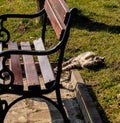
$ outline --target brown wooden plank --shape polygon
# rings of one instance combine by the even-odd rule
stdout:
[[[48,89],[52,84],[53,86],[53,83],[55,80],[54,74],[52,69],[51,65],[47,56],[38,56],[38,59],[41,71],[45,84]],[[34,41],[35,49],[38,50],[45,50],[42,39],[40,37],[39,39]]]
[[[22,75],[22,71],[20,63],[20,56],[18,55],[11,55],[9,62],[9,65],[11,70],[14,74],[14,79],[13,88],[19,90],[17,89],[22,89],[23,91],[23,82]],[[17,43],[15,41],[14,43],[10,42],[9,44],[8,42],[8,48],[11,49],[18,49]]]
[[[23,58],[25,70],[26,77],[28,84],[28,89],[31,90],[39,90],[40,88],[40,84],[39,80],[35,66],[35,65],[34,61],[33,56],[29,55],[23,55]],[[21,49],[26,50],[31,50],[31,48],[29,42],[21,42]]]
[[[53,9],[54,7],[54,11],[57,12],[57,13],[59,16],[62,22],[63,21],[64,22],[68,13],[69,13],[69,8],[66,3],[65,0],[49,0],[49,1],[51,5]]]
[[[61,36],[61,35],[63,31],[66,27],[64,23],[61,19],[58,18],[59,14],[58,16],[57,14],[52,7],[49,1],[50,0],[46,0],[45,3],[44,7],[46,11],[48,17],[53,27],[53,28],[55,31],[58,38],[59,40]]]
[[[0,57],[0,70],[3,68],[2,63],[2,57]],[[2,52],[2,43],[0,43],[0,52]],[[3,80],[1,78],[0,80],[0,84],[3,84]]]

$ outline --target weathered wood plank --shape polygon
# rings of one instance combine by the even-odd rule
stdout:
[[[69,8],[65,2],[65,0],[49,0],[50,3],[54,10],[58,16],[59,20],[60,18],[62,22],[64,22],[68,13],[69,13]]]
[[[18,89],[16,90],[21,89],[23,90],[23,82],[22,75],[22,71],[20,63],[20,56],[18,55],[11,55],[9,62],[9,66],[12,71],[14,74],[14,81],[13,85],[14,89]],[[14,49],[18,49],[17,43],[15,41],[14,43],[10,42],[9,44],[8,42],[8,49],[12,49],[10,50]]]
[[[47,56],[38,56],[38,59],[41,71],[43,77],[46,87],[48,87],[49,88],[52,84],[53,86],[53,83],[55,80],[54,74],[52,69],[51,65]],[[42,39],[40,37],[39,39],[34,41],[35,49],[38,50],[45,50]]]
[[[25,70],[26,77],[28,84],[28,89],[31,90],[35,90],[35,91],[40,89],[40,84],[39,80],[35,66],[35,65],[34,61],[33,56],[29,55],[23,55],[23,58]],[[26,50],[31,50],[30,43],[28,42],[21,42],[21,49]]]
[[[60,38],[60,37],[63,31],[66,27],[63,21],[64,20],[59,19],[60,16],[56,14],[59,14],[55,12],[51,5],[50,1],[48,0],[46,0],[45,3],[44,7],[48,16],[49,19],[53,27],[53,28],[55,31],[58,38],[59,40]]]

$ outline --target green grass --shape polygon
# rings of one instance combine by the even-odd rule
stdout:
[[[40,36],[40,30],[41,32],[40,24],[36,23],[36,19],[30,20],[32,19],[8,19],[7,22],[4,22],[5,27],[7,27],[7,28],[11,33],[11,40],[14,41],[14,40],[16,41],[20,41],[24,40],[27,41],[35,39]],[[8,2],[10,1],[6,0],[2,2],[0,2],[0,14],[10,13],[8,14],[12,13],[17,14],[15,13],[24,14],[31,14],[36,12],[37,10],[36,6],[36,2],[33,0],[29,1],[25,0],[20,0],[14,1]]]
[[[75,6],[79,9],[78,15],[80,15],[76,18],[71,30],[69,41],[66,48],[65,59],[68,59],[74,56],[76,56],[82,52],[88,51],[92,51],[96,53],[101,56],[105,56],[105,62],[106,66],[98,71],[94,71],[86,69],[79,70],[89,88],[88,89],[101,116],[104,122],[105,123],[119,123],[120,119],[120,63],[120,9],[120,4],[118,0],[67,0],[68,5],[71,7]],[[39,38],[41,30],[40,25],[35,23],[36,20],[29,20],[23,19],[14,21],[13,19],[9,19],[5,24],[11,32],[11,40],[20,41],[24,40],[28,41],[28,40],[32,41],[34,39]],[[32,13],[36,12],[36,4],[34,0],[29,1],[27,0],[20,0],[9,2],[8,0],[0,1],[0,14],[7,13]],[[53,34],[51,30],[51,33],[47,33],[47,39],[53,41],[54,41],[54,37],[52,37]],[[52,60],[54,61],[54,56]]]
[[[77,6],[79,9],[79,16],[76,21],[76,25],[73,26],[66,56],[69,57],[76,55],[75,56],[82,52],[88,51],[92,51],[95,52],[101,56],[105,56],[105,62],[106,66],[98,71],[93,71],[86,69],[80,70],[80,72],[88,86],[89,91],[93,99],[102,118],[105,123],[109,123],[110,122],[115,123],[119,123],[120,121],[120,96],[118,96],[120,93],[120,45],[119,47],[120,41],[120,5],[118,1],[119,0],[111,0],[107,1],[103,0],[85,0],[87,1],[82,0],[78,2],[77,0],[70,3],[70,6]],[[73,49],[73,43],[75,47]]]

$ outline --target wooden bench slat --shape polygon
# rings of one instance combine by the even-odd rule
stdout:
[[[48,89],[51,85],[53,85],[53,84],[55,80],[54,74],[52,69],[51,65],[47,56],[38,56],[38,59],[41,71],[44,81],[45,84]],[[38,50],[45,50],[43,42],[41,38],[39,38],[39,39],[34,41],[35,49]]]
[[[58,38],[59,40],[60,38],[62,33],[66,27],[63,21],[60,21],[62,20],[58,18],[59,14],[58,16],[57,14],[52,7],[49,1],[50,0],[46,0],[45,3],[44,7],[48,16],[49,19],[53,27],[53,28],[55,31]]]
[[[39,90],[40,88],[40,84],[36,69],[34,61],[33,56],[29,55],[23,55],[23,58],[25,70],[26,77],[28,84],[28,89],[31,90]],[[21,49],[26,50],[31,50],[30,43],[28,42],[21,42]]]
[[[14,89],[23,89],[23,80],[22,77],[23,79],[22,75],[22,71],[20,61],[20,56],[18,55],[11,55],[9,62],[10,68],[14,74],[14,81],[13,85]],[[17,43],[15,41],[14,43],[10,42],[9,44],[8,42],[8,48],[12,50],[13,49],[18,49]]]
[[[69,12],[69,8],[65,2],[65,0],[50,0],[48,1],[52,4],[51,5],[57,13],[57,16],[58,14],[60,18],[64,23],[66,18],[66,17]],[[54,3],[54,4],[53,5],[53,3]]]
[[[2,62],[2,57],[0,57],[0,71],[3,67]],[[2,52],[2,43],[0,43],[0,52]],[[3,80],[1,78],[0,80],[0,84],[3,84]]]

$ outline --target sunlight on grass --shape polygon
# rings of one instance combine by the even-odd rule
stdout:
[[[84,1],[84,0],[79,1],[79,0],[74,1],[68,0],[68,3],[72,6],[77,6],[79,9],[79,18],[75,21],[77,21],[76,27],[72,29],[71,33],[71,37],[68,46],[67,54],[66,57],[75,56],[82,52],[89,51],[93,51],[100,55],[105,57],[105,61],[106,67],[98,71],[93,71],[85,69],[81,70],[80,71],[80,72],[84,79],[87,84],[91,87],[94,94],[91,94],[99,112],[103,120],[103,122],[107,123],[112,122],[112,123],[119,122],[120,108],[120,97],[117,97],[118,94],[120,94],[120,45],[119,47],[120,39],[120,5],[118,1],[119,0],[111,0],[107,1],[103,0],[88,0]],[[71,47],[75,44],[77,45],[73,48]],[[92,92],[89,89],[90,93]],[[96,96],[97,99],[95,99],[95,96]]]
[[[103,122],[107,123],[111,122],[114,123],[118,123],[120,120],[120,96],[118,97],[120,93],[120,36],[120,4],[119,0],[66,0],[69,6],[78,8],[78,16],[74,19],[74,23],[71,30],[70,35],[69,41],[66,48],[65,60],[78,55],[82,52],[88,51],[92,51],[96,53],[101,56],[105,56],[105,67],[97,71],[87,70],[89,69],[85,69],[79,70],[84,79],[87,85],[89,86],[88,89],[92,97],[103,120]],[[36,20],[22,19],[18,19],[16,20],[12,19],[8,19],[4,24],[11,33],[11,40],[20,41],[31,41],[39,37],[40,37],[41,28],[41,24],[36,24]],[[7,13],[29,13],[29,14],[37,12],[36,6],[36,2],[33,0],[27,1],[29,0],[11,0],[11,3],[7,0],[2,0],[4,1],[0,1],[0,14]],[[47,26],[47,29],[50,30],[50,33],[47,32],[46,34],[48,46],[54,45],[50,43],[49,40],[53,42],[55,41],[53,32],[49,26]],[[51,60],[54,61],[56,55],[52,56]]]

